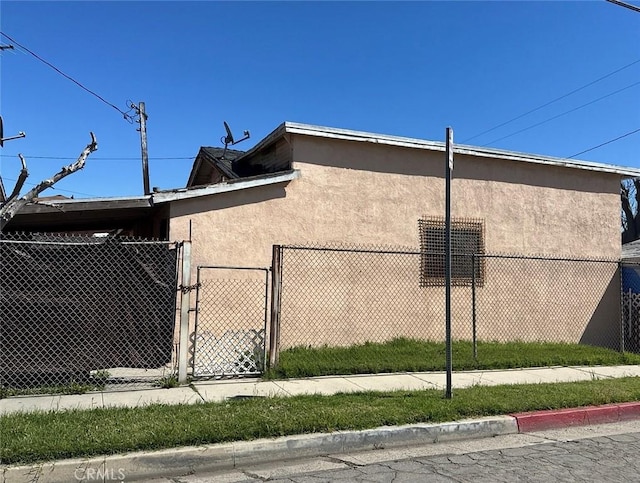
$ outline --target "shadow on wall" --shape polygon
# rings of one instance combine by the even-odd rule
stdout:
[[[621,309],[620,305],[621,295],[620,273],[617,269],[613,274],[604,293],[580,339],[580,343],[590,345],[604,347],[616,350],[620,350],[620,341]]]

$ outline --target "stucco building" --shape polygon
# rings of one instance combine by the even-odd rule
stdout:
[[[204,162],[206,149],[202,149],[195,164],[201,167],[190,176],[192,196],[169,195],[170,239],[188,239],[190,222],[196,263],[215,262],[269,266],[272,244],[336,243],[417,247],[419,239],[418,220],[425,217],[441,217],[444,212],[444,143],[289,123],[284,123],[249,151],[234,159],[229,168],[239,174],[232,178],[221,169],[221,162]],[[459,146],[455,148],[455,165],[452,186],[452,217],[483,220],[484,249],[490,253],[511,253],[578,257],[619,258],[620,250],[620,178],[640,175],[640,170],[482,148]],[[199,171],[209,170],[209,179],[200,176],[199,183],[220,182],[241,184],[249,175],[262,179],[264,184],[208,195],[193,186]],[[162,202],[163,193],[156,200]]]
[[[45,230],[122,230],[127,233],[176,240],[192,240],[192,265],[271,266],[273,245],[339,245],[428,251],[430,240],[441,239],[444,209],[445,143],[285,122],[246,153],[201,147],[185,188],[156,192],[146,196],[96,200],[65,200],[29,206],[11,222],[8,229]],[[618,260],[621,254],[620,209],[620,180],[640,176],[638,169],[468,146],[456,146],[452,190],[453,229],[476,253]],[[567,268],[562,294],[547,288],[558,274],[540,269],[524,278],[526,267],[510,268],[492,279],[478,271],[485,303],[480,310],[490,311],[502,303],[520,308],[519,327],[512,338],[539,340],[548,332],[549,309],[539,307],[541,297],[553,304],[559,315],[561,306],[570,306],[572,315],[560,321],[566,342],[594,342],[594,334],[620,321],[620,279],[615,263],[587,271],[580,264]],[[414,321],[431,313],[440,325],[442,283],[430,283],[440,276],[429,271],[440,258],[423,256],[409,275],[411,296],[421,301],[417,308],[399,306],[393,309],[407,322],[392,335],[422,336]],[[287,319],[283,316],[282,346],[298,345],[311,328],[292,300]],[[318,324],[313,324],[318,343],[348,343],[361,341],[369,333],[365,323],[351,326],[352,337],[333,338]],[[322,302],[356,312],[372,304],[371,300],[328,300]],[[485,323],[481,336],[486,339],[496,339],[505,329]],[[460,339],[470,335],[465,313],[458,317]],[[347,283],[326,277],[325,284]],[[458,277],[469,276],[464,265]],[[361,274],[376,267],[360,267]],[[512,290],[505,297],[505,286]],[[483,319],[492,319],[489,311]]]

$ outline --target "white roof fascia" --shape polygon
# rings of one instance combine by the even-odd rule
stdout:
[[[295,170],[285,174],[263,178],[227,183],[220,183],[199,188],[182,189],[174,192],[162,192],[153,194],[153,199],[154,203],[160,203],[171,202],[180,200],[212,195],[220,193],[228,192],[291,181],[300,177],[300,170]]]
[[[429,141],[420,139],[378,134],[365,132],[295,123],[287,122],[283,124],[286,133],[353,141],[364,142],[417,149],[421,149],[444,152],[446,148],[444,142]],[[454,153],[482,157],[495,158],[553,166],[580,169],[620,175],[621,176],[640,177],[640,168],[632,168],[585,161],[535,155],[504,150],[483,148],[464,145],[454,145]],[[263,141],[271,139],[281,130],[281,126]]]
[[[89,198],[65,199],[40,199],[36,198],[31,204],[51,205],[63,205],[68,204],[70,205],[82,203],[98,203],[121,202],[146,202],[150,203],[151,195],[146,195],[144,196],[112,197]]]

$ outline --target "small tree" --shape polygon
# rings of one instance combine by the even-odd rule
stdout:
[[[640,178],[622,180],[621,184],[622,220],[622,243],[626,243],[634,241],[640,238]]]
[[[91,141],[83,150],[77,160],[73,163],[64,167],[50,178],[42,181],[29,191],[23,196],[19,198],[19,194],[28,176],[26,161],[21,154],[18,155],[22,164],[22,168],[11,195],[5,198],[4,189],[3,187],[0,193],[0,232],[3,231],[8,222],[27,204],[32,201],[42,192],[67,176],[83,168],[87,157],[93,152],[97,150],[97,143],[94,133],[90,132]],[[1,178],[0,179],[0,186],[3,186]]]

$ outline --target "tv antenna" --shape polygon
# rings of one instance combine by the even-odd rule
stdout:
[[[222,155],[222,159],[225,156],[228,146],[237,144],[245,140],[250,138],[250,133],[248,130],[244,130],[242,138],[238,140],[234,140],[234,138],[230,128],[227,122],[223,121],[224,126],[226,131],[226,136],[221,137],[221,141],[224,145],[224,151]]]
[[[0,147],[3,147],[4,141],[14,140],[15,139],[23,138],[27,135],[23,132],[21,130],[18,134],[18,135],[5,138],[2,136],[4,136],[3,131],[3,123],[1,115],[0,118]]]

